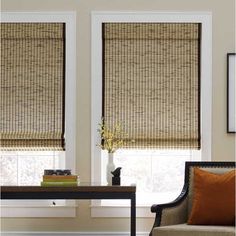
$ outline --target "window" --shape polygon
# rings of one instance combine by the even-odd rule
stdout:
[[[184,181],[184,167],[185,161],[201,161],[201,150],[185,150],[153,149],[119,149],[114,155],[114,160],[115,166],[122,166],[121,184],[126,185],[136,184],[137,189],[136,204],[140,206],[149,206],[155,203],[165,203],[174,200],[180,193],[182,189]],[[129,201],[118,201],[102,200],[102,205],[129,205]],[[107,159],[107,153],[102,150],[102,173],[106,173],[105,170]],[[104,174],[102,174],[102,181],[106,182]]]
[[[64,110],[65,104],[65,57],[64,53],[65,41],[65,23],[1,23],[1,40],[2,44],[1,51],[1,97],[0,107],[1,111],[0,118],[0,133],[1,131],[0,147],[3,151],[0,156],[1,164],[1,184],[6,185],[40,185],[43,169],[55,168],[60,166],[55,163],[60,161],[62,167],[64,151],[52,152],[52,150],[63,150],[65,145],[64,129],[65,125],[65,114]],[[40,149],[49,151],[39,152]]]
[[[44,60],[38,61],[34,60],[24,67],[18,77],[23,76],[25,80],[29,79],[28,87],[20,87],[27,92],[21,94],[25,97],[19,101],[23,103],[29,101],[25,98],[30,98],[31,93],[27,91],[31,80],[36,73],[41,80],[45,79],[42,87],[38,86],[40,91],[45,87],[45,91],[46,95],[31,108],[31,111],[36,109],[35,116],[24,111],[24,106],[15,119],[23,117],[26,113],[28,122],[18,121],[19,126],[11,125],[19,131],[26,127],[34,130],[38,127],[41,132],[40,136],[34,135],[27,145],[24,139],[23,142],[5,141],[5,147],[1,154],[1,183],[7,185],[22,184],[20,185],[40,184],[43,169],[50,168],[67,168],[75,171],[75,106],[75,12],[19,13],[2,13],[2,21],[5,25],[12,26],[18,24],[22,27],[35,27],[41,29],[42,35],[38,40],[33,40],[38,47],[37,52],[39,54],[45,49],[43,45],[43,37],[48,38],[44,41],[50,41],[46,46],[46,50],[48,54],[46,60],[48,67],[38,71]],[[60,201],[57,202],[57,207],[53,209],[47,207],[52,205],[52,201],[43,201],[1,201],[1,215],[7,217],[41,217],[46,216],[50,217],[67,216],[71,217],[75,215],[74,202]],[[64,82],[59,82],[49,85],[45,84],[52,78],[64,77]],[[38,31],[31,29],[25,33],[28,41],[31,35],[36,36]],[[21,34],[25,31],[21,30],[12,34],[14,37],[19,36],[18,44],[22,39]],[[57,33],[50,31],[50,26],[55,28],[60,27],[61,31]],[[26,55],[30,48],[25,41],[23,51]],[[66,37],[65,45],[61,47],[59,37]],[[49,105],[48,110],[42,105],[44,102]],[[40,115],[46,119],[37,122]],[[54,50],[50,46],[55,39]],[[24,71],[29,72],[30,76],[23,75]],[[35,83],[34,90],[37,94],[37,83]],[[65,61],[61,56],[57,60],[57,55],[64,55]],[[64,92],[61,90],[66,82],[66,88]],[[44,116],[42,113],[47,110],[48,114]],[[13,53],[12,60],[17,60]],[[57,122],[51,122],[54,117]],[[53,135],[52,130],[58,130]],[[15,106],[18,111],[20,106]],[[37,141],[32,141],[35,136]],[[13,74],[18,70],[12,70]],[[38,138],[42,142],[37,142]],[[4,142],[0,142],[2,147]],[[56,91],[62,91],[60,94]],[[24,137],[22,135],[16,138]],[[65,145],[66,151],[63,151]],[[49,101],[45,101],[48,97]],[[63,99],[65,105],[63,107]],[[64,137],[66,141],[64,145]],[[64,210],[60,207],[65,207]],[[49,107],[53,108],[51,111]],[[14,132],[19,134],[21,132]],[[32,67],[35,71],[31,70]],[[49,28],[45,29],[45,26]],[[40,71],[43,71],[43,75]]]
[[[1,170],[0,175],[1,176],[0,181],[0,185],[39,185],[42,180],[42,176],[45,169],[57,169],[65,167],[65,151],[4,151],[6,152],[1,152],[0,161]]]
[[[114,13],[94,12],[92,20],[92,90],[92,180],[96,179],[103,180],[105,171],[103,170],[106,159],[98,148],[93,146],[99,141],[99,136],[95,132],[101,116],[106,108],[102,111],[98,109],[103,107],[102,94],[104,78],[102,81],[104,73],[112,78],[110,85],[113,89],[108,88],[107,94],[112,93],[108,96],[108,110],[112,105],[109,100],[118,100],[114,85],[120,72],[124,78],[126,74],[132,73],[132,68],[126,69],[124,65],[119,73],[120,66],[122,67],[124,61],[129,60],[129,49],[121,46],[115,49],[116,45],[109,46],[112,53],[101,52],[104,45],[101,39],[104,38],[104,25],[111,25],[109,40],[119,36],[118,43],[123,40],[119,38],[128,34],[133,37],[132,30],[128,29],[126,33],[115,33],[114,29],[116,22],[120,31],[126,25],[136,24],[136,30],[139,24],[147,24],[147,28],[154,23],[168,23],[184,25],[190,23],[197,25],[201,24],[202,30],[202,41],[199,45],[199,52],[201,51],[201,71],[199,75],[201,79],[201,103],[199,102],[201,109],[196,117],[200,123],[195,123],[194,133],[191,137],[194,137],[189,147],[182,143],[182,150],[177,150],[172,146],[172,150],[168,150],[170,143],[161,143],[161,150],[158,142],[154,142],[153,149],[147,149],[146,143],[142,148],[136,149],[135,145],[128,149],[119,150],[115,155],[115,159],[116,165],[123,167],[124,181],[127,183],[136,182],[138,186],[137,201],[141,206],[160,202],[165,202],[175,198],[182,186],[183,180],[183,175],[178,173],[183,173],[184,161],[189,160],[210,160],[211,152],[211,128],[209,124],[211,116],[211,97],[207,104],[202,102],[204,97],[211,94],[211,70],[204,65],[204,62],[211,61],[211,19],[210,14],[206,13],[201,14],[187,13],[159,13],[139,12],[130,14],[128,13]],[[108,201],[93,201],[92,216],[112,216],[112,208],[108,208],[99,210],[99,206],[108,205]],[[165,167],[173,169],[178,183],[175,189],[171,188],[172,182],[167,175],[164,181],[167,185],[161,185],[158,180],[162,173],[166,171]],[[125,119],[124,110],[132,112],[134,108],[124,101],[119,104],[116,104],[115,109],[121,105],[128,105],[120,112],[114,110],[107,115],[107,119],[112,124],[114,115]],[[112,68],[104,68],[100,58],[102,55],[108,58],[106,62],[112,64]],[[152,199],[158,190],[160,194],[158,200],[147,202],[146,199]],[[128,54],[123,56],[115,54],[122,51]],[[145,72],[145,68],[143,68],[143,75],[146,76],[151,72]],[[138,209],[138,215],[143,217],[143,212]],[[153,134],[152,129],[146,137],[150,137]],[[194,151],[193,149],[201,147],[201,151]],[[122,86],[125,82],[120,81],[118,85]],[[134,118],[122,122],[125,124]],[[128,80],[129,85],[132,89],[132,84]],[[149,51],[153,51],[152,45]],[[135,77],[130,76],[129,80]],[[195,129],[198,126],[199,132]],[[129,132],[133,135],[136,132]],[[200,88],[200,84],[195,86]],[[200,131],[201,133],[201,142],[200,139]],[[143,87],[145,83],[141,83]],[[114,205],[114,202],[109,205]],[[99,166],[100,168],[93,168]],[[145,124],[151,124],[146,122]]]
[[[0,107],[1,111],[0,120],[0,126],[1,138],[0,147],[3,151],[1,155],[1,184],[6,185],[40,185],[41,177],[44,169],[59,167],[56,163],[65,152],[52,152],[52,150],[63,150],[65,145],[64,129],[65,125],[65,114],[64,110],[65,104],[65,57],[64,53],[65,41],[65,23],[1,23],[1,39],[2,43],[1,52],[1,99]],[[36,152],[41,149],[50,151],[48,152]],[[63,159],[59,161],[63,163]]]

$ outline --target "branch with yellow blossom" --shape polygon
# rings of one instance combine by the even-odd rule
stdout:
[[[101,136],[101,143],[96,145],[102,149],[108,151],[108,153],[113,153],[118,149],[125,145],[124,139],[127,135],[123,130],[121,123],[116,122],[113,129],[111,129],[105,122],[103,117],[101,123],[98,124],[99,126],[98,130],[97,130]]]

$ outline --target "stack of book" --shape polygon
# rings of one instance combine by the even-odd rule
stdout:
[[[64,187],[69,186],[67,187],[77,186],[79,183],[79,177],[76,175],[43,175],[43,181],[41,182],[41,186],[47,187],[54,186],[59,186]]]

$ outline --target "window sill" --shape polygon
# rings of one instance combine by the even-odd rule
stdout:
[[[8,218],[15,217],[19,218],[22,217],[31,217],[29,218],[36,217],[76,217],[76,209],[77,205],[70,205],[50,206],[25,206],[23,205],[19,206],[3,205],[1,206],[0,207],[0,217],[4,217]]]
[[[115,205],[111,206],[106,205],[102,205],[92,201],[92,203],[90,207],[91,209],[91,217],[96,218],[102,217],[121,218],[130,218],[130,206],[122,206]],[[152,207],[149,206],[136,206],[136,217],[139,218],[152,218],[156,216],[150,211],[150,209]]]

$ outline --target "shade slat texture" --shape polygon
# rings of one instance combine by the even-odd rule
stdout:
[[[152,148],[175,149],[200,149],[200,39],[201,25],[193,23],[103,23],[103,116],[106,124],[112,128],[117,121],[123,124],[127,135],[124,148]]]
[[[64,112],[65,100],[65,55],[64,51],[65,43],[65,25],[62,23],[1,23],[1,56],[0,101],[0,146],[1,150],[65,150],[64,129],[65,116]]]

